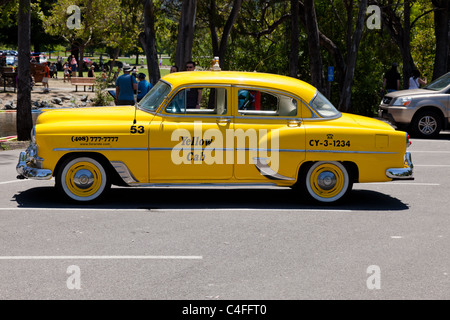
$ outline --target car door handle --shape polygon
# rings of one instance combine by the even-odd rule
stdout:
[[[231,119],[227,118],[220,118],[216,120],[218,121],[217,122],[220,126],[220,124],[225,125],[229,124],[231,121]]]
[[[300,126],[301,122],[300,120],[289,120],[287,124],[289,128],[290,127],[296,127]]]

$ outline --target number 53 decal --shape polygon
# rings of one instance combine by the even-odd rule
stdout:
[[[133,134],[137,133],[141,134],[144,133],[145,129],[144,131],[144,126],[140,126],[132,125],[130,129],[130,133]]]

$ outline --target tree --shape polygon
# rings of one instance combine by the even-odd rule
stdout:
[[[142,1],[138,0],[119,0],[120,5],[116,13],[112,16],[108,18],[103,31],[101,43],[113,50],[112,51],[112,63],[108,74],[110,75],[117,59],[119,56],[120,52],[129,52],[138,47],[139,41],[139,36],[143,27]]]
[[[448,0],[433,0],[433,5],[436,6],[436,10],[434,12],[434,23],[436,43],[436,51],[433,74],[433,80],[439,77],[450,70],[449,47],[450,44],[449,39],[450,8]]]
[[[181,13],[179,24],[175,62],[179,66],[180,70],[184,70],[186,62],[192,59],[192,48],[194,36],[195,25],[195,21],[197,6],[197,0],[184,0],[182,4],[182,8]]]
[[[53,6],[50,12],[50,16],[47,16],[44,24],[48,33],[52,35],[57,35],[61,37],[69,43],[73,49],[79,49],[79,55],[78,64],[79,68],[79,76],[83,76],[83,61],[85,48],[95,39],[102,38],[107,34],[117,21],[115,19],[118,15],[121,8],[119,0],[58,0]],[[77,20],[77,17],[71,18],[76,12],[75,5],[80,9],[81,21],[79,25],[70,25],[70,21]]]
[[[323,69],[322,56],[320,51],[319,32],[314,4],[312,0],[304,0],[304,16],[305,26],[306,32],[308,36],[308,45],[310,60],[311,80],[311,84],[324,94],[325,92],[325,88],[323,84]]]
[[[351,90],[356,64],[358,50],[362,35],[364,19],[367,6],[367,0],[361,0],[360,2],[358,15],[355,29],[352,36],[351,33],[351,24],[348,25],[349,27],[347,34],[348,37],[347,42],[348,49],[347,50],[347,56],[345,74],[341,92],[339,105],[339,109],[345,112],[350,111],[351,107],[351,98],[352,94]],[[350,14],[352,7],[353,1],[350,1],[348,11],[348,20],[351,20]]]
[[[18,82],[16,127],[18,136],[18,140],[22,141],[26,140],[30,140],[30,135],[33,124],[31,110],[31,95],[30,72],[30,39],[31,11],[30,0],[19,0],[18,27]]]
[[[289,60],[289,75],[292,77],[297,77],[298,70],[299,52],[299,0],[291,0],[291,40]]]
[[[220,64],[223,67],[226,49],[227,49],[228,40],[231,30],[236,19],[238,15],[242,4],[242,0],[234,0],[231,11],[223,29],[222,36],[219,44],[217,33],[218,24],[217,21],[218,12],[215,0],[210,0],[209,20],[209,24],[211,36],[213,52],[213,56],[219,57]],[[219,11],[223,12],[223,9]]]
[[[338,77],[338,81],[340,88],[340,95],[338,107],[341,111],[347,112],[351,111],[352,83],[355,69],[358,50],[362,35],[363,25],[367,4],[367,0],[360,0],[355,30],[353,32],[353,0],[346,0],[344,3],[347,15],[346,24],[347,25],[345,42],[346,46],[346,54],[345,59],[340,48],[332,40],[319,30],[314,5],[311,0],[300,2],[300,17],[308,35],[308,43],[310,55],[311,79],[312,84],[325,94],[328,94],[323,83],[323,71],[320,44],[326,49],[334,59],[336,66]],[[338,15],[337,21],[341,20]]]
[[[156,46],[155,22],[154,5],[152,0],[143,0],[144,12],[144,32],[141,33],[139,37],[142,45],[144,48],[147,58],[147,65],[149,72],[149,79],[151,84],[154,85],[160,78],[160,72],[158,64],[158,60]]]

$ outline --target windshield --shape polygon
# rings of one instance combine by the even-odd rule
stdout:
[[[316,95],[313,99],[310,104],[315,111],[321,116],[326,118],[330,117],[334,117],[338,115],[340,115],[340,113],[333,105],[329,100],[318,91]]]
[[[171,90],[170,86],[166,83],[162,81],[159,81],[142,99],[139,104],[140,107],[149,111],[154,111],[158,108],[170,91]]]
[[[437,91],[441,90],[446,87],[450,84],[450,72],[448,73],[447,73],[435,80],[428,85],[423,88]]]

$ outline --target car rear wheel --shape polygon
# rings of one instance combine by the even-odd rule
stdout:
[[[344,165],[339,162],[331,162],[321,161],[315,163],[308,169],[304,178],[306,191],[308,196],[316,201],[327,203],[335,202],[343,198],[352,188],[352,182],[349,173]]]
[[[101,198],[111,186],[107,172],[102,164],[93,158],[87,157],[79,157],[66,160],[61,167],[56,177],[56,186],[59,191],[71,200],[82,202],[92,202]]]
[[[437,112],[431,111],[424,111],[417,114],[414,118],[412,125],[412,129],[413,133],[419,137],[426,138],[431,138],[437,136],[441,130],[442,124],[441,118]]]

